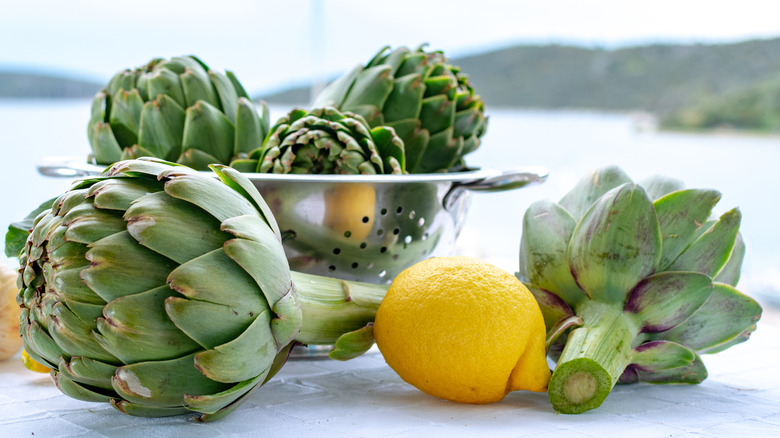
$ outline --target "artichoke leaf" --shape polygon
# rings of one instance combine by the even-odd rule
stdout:
[[[164,192],[156,192],[137,199],[125,213],[126,228],[130,235],[142,245],[178,263],[183,263],[221,247],[223,243],[231,237],[228,233],[221,231],[219,221],[198,207],[185,201],[172,197]]]
[[[53,321],[50,325],[49,330],[51,337],[59,346],[67,356],[87,356],[104,362],[115,363],[119,363],[119,359],[103,347],[92,334],[96,327],[96,321],[85,321],[78,316],[62,303],[58,303],[53,306]],[[58,364],[59,360],[53,362]]]
[[[170,273],[167,279],[170,287],[189,299],[207,302],[229,307],[239,308],[250,313],[258,314],[269,307],[252,277],[226,254],[222,247],[180,265]],[[197,324],[204,325],[202,320],[189,321],[188,325]],[[204,326],[201,330],[208,329]],[[274,265],[266,265],[267,268]]]
[[[192,149],[199,150],[218,159],[217,163],[225,163],[231,161],[234,144],[234,125],[220,110],[208,103],[202,100],[187,108],[183,130],[182,147],[182,152]]]
[[[721,271],[715,276],[714,281],[731,285],[732,287],[736,287],[740,278],[742,264],[745,253],[745,245],[741,233],[738,232],[735,240],[734,247],[728,261]]]
[[[166,285],[141,293],[117,298],[106,305],[103,311],[105,317],[97,319],[97,331],[95,337],[101,346],[125,363],[130,363],[155,360],[165,360],[188,354],[198,350],[200,346],[180,330],[169,318],[165,311],[164,301],[175,293]],[[138,313],[137,309],[146,309]]]
[[[402,77],[397,77],[394,86],[383,107],[384,117],[384,123],[390,123],[408,119],[417,119],[420,115],[425,89],[421,74],[410,74]]]
[[[153,99],[161,95],[167,96],[177,103],[180,108],[186,108],[189,106],[181,83],[178,74],[171,70],[166,68],[159,68],[149,73],[146,83],[148,88],[148,97]]]
[[[289,345],[298,334],[300,330],[302,322],[302,313],[300,300],[296,289],[292,286],[283,297],[273,306],[272,310],[276,315],[271,322],[271,327],[277,347],[281,351],[285,346]]]
[[[671,369],[690,365],[696,360],[697,356],[695,352],[684,346],[670,341],[659,340],[644,343],[636,347],[632,352],[631,365],[641,371],[649,371],[653,372]]]
[[[714,278],[727,263],[733,250],[741,221],[741,212],[735,208],[723,214],[718,221],[699,237],[678,257],[670,265],[667,270],[699,272]]]
[[[643,382],[665,384],[698,384],[705,380],[708,374],[705,366],[699,355],[695,353],[695,359],[689,365],[652,372],[645,372],[638,369],[637,376],[637,380]]]
[[[100,393],[72,380],[67,376],[61,373],[52,370],[51,374],[55,384],[62,393],[72,398],[83,401],[92,402],[109,402],[110,396]]]
[[[523,262],[524,267],[521,273],[524,280],[542,289],[550,291],[572,306],[587,296],[576,284],[569,268],[568,257],[568,245],[576,225],[575,219],[564,209],[557,204],[550,201],[542,200],[534,203],[527,209],[524,216],[520,248],[520,258]]]
[[[172,98],[166,95],[159,95],[155,99],[146,102],[142,110],[139,131],[139,145],[149,151],[152,156],[168,160],[174,160],[180,155],[182,147],[182,133],[184,128],[186,114],[184,108]]]
[[[144,103],[137,89],[132,89],[128,90],[120,89],[115,95],[114,93],[109,119],[109,123],[116,139],[122,148],[127,148],[138,142],[138,133],[140,125],[140,119]]]
[[[626,183],[606,193],[587,211],[574,230],[569,246],[569,265],[576,282],[592,299],[610,303],[624,303],[631,289],[641,280],[655,271],[661,256],[661,238],[660,229],[653,205],[641,187],[631,183]]]
[[[49,333],[44,330],[38,322],[29,320],[31,319],[25,316],[30,314],[23,308],[21,316],[20,331],[24,339],[25,349],[32,358],[42,364],[54,369],[63,355],[67,355],[59,345],[54,340]]]
[[[242,153],[248,154],[254,150],[261,147],[265,138],[268,128],[267,119],[265,122],[258,117],[257,111],[251,101],[245,98],[239,98],[235,104],[235,114],[234,119],[235,129],[233,153],[235,157]]]
[[[118,297],[146,291],[166,284],[168,273],[177,266],[175,262],[139,244],[128,232],[124,231],[104,238],[92,244],[85,257],[90,261],[90,266],[82,271],[80,275],[85,284],[104,300],[109,302]],[[139,276],[137,272],[144,272],[145,276]]]
[[[248,394],[266,378],[271,368],[269,368],[259,375],[250,379],[241,382],[220,393],[194,396],[185,395],[184,399],[186,408],[194,411],[206,414],[206,418],[202,417],[198,417],[198,421],[213,421],[213,418],[207,419],[210,415],[215,414],[228,407],[232,407],[231,412],[242,403],[239,401]]]
[[[610,166],[598,170],[583,178],[557,203],[571,213],[575,220],[579,220],[596,200],[609,191],[623,184],[633,182],[621,169],[615,166]]]
[[[113,388],[119,396],[130,402],[155,407],[183,407],[185,394],[190,395],[200,395],[217,393],[228,389],[231,385],[212,380],[204,376],[194,365],[194,353],[179,358],[163,361],[152,361],[135,363],[119,367],[112,382]]]
[[[383,107],[393,88],[393,74],[392,67],[387,65],[379,65],[374,67],[370,67],[362,71],[351,84],[348,93],[340,106],[340,110],[362,114],[357,110],[368,102],[379,107]]]
[[[151,406],[134,403],[124,400],[119,400],[112,398],[109,400],[114,408],[123,413],[128,415],[153,418],[156,417],[166,417],[184,414],[190,412],[189,410],[183,407],[161,407]]]
[[[260,212],[267,225],[272,229],[277,238],[281,240],[281,233],[276,220],[272,211],[265,200],[260,194],[255,186],[249,180],[242,176],[239,170],[220,165],[216,165],[211,168],[219,177],[221,181],[243,196],[253,204]],[[228,225],[222,224],[227,227]]]
[[[562,299],[556,294],[531,284],[525,283],[525,285],[532,294],[538,303],[544,319],[546,328],[548,332],[552,329],[555,324],[564,319],[574,315],[572,308]]]
[[[144,195],[160,191],[162,189],[156,181],[137,179],[132,180],[128,179],[117,179],[113,178],[100,181],[92,185],[89,190],[87,196],[93,198],[93,205],[102,210],[114,210],[125,211],[131,206],[132,202]]]
[[[57,368],[60,374],[65,376],[72,381],[110,391],[113,389],[111,381],[116,372],[117,366],[86,357],[74,357],[67,361],[62,357]]]
[[[122,148],[116,139],[111,129],[110,125],[106,122],[101,122],[93,124],[90,129],[91,133],[91,142],[93,160],[98,163],[112,163],[120,160],[122,155]]]
[[[450,99],[445,95],[440,94],[425,98],[422,103],[419,116],[423,128],[428,130],[433,136],[447,129],[452,129],[454,137],[454,127],[456,107],[456,102]]]
[[[288,270],[277,268],[281,266],[288,266],[286,257],[278,242],[261,242],[244,239],[234,239],[225,243],[224,248],[225,253],[245,270],[255,281],[261,289],[269,304],[272,307],[287,294],[291,286],[291,278]]]
[[[201,68],[196,70],[188,68],[182,73],[179,76],[186,103],[186,107],[191,107],[197,104],[197,102],[204,102],[218,109],[222,109],[220,100],[208,74]]]
[[[342,334],[336,341],[333,350],[329,352],[329,358],[336,360],[350,360],[363,354],[369,350],[374,344],[373,323],[369,322],[365,327],[349,332]]]
[[[240,194],[233,191],[226,192],[218,187],[225,185],[216,179],[207,178],[201,178],[197,175],[180,174],[165,184],[165,191],[172,196],[194,204],[206,211],[221,222],[234,216],[257,215],[257,211],[251,203]]]
[[[218,105],[214,105],[220,108],[229,120],[235,124],[238,106],[239,96],[235,88],[227,76],[219,72],[209,71],[208,75],[213,86],[216,91],[218,98]]]
[[[370,131],[371,137],[375,144],[379,155],[383,160],[383,168],[388,169],[397,168],[392,171],[385,170],[385,173],[397,174],[402,172],[405,167],[405,160],[404,145],[402,141],[391,128],[383,127],[377,127]],[[394,165],[392,159],[396,160]]]
[[[225,74],[232,84],[239,98],[249,98],[248,94],[236,76],[232,71],[226,70]]]
[[[697,311],[682,323],[667,331],[651,335],[651,339],[665,339],[685,345],[699,353],[711,353],[723,350],[722,346],[732,346],[747,339],[750,333],[754,330],[762,312],[761,306],[754,300],[728,285],[720,283],[713,283],[713,289],[711,295]]]
[[[685,186],[682,180],[661,175],[655,175],[638,182],[644,188],[651,200],[654,201],[675,191],[683,190]]]
[[[170,297],[165,302],[165,310],[170,319],[179,329],[205,349],[210,349],[228,342],[238,336],[246,330],[258,314],[264,310],[260,311],[208,302],[174,297]]]
[[[658,199],[654,203],[662,233],[663,245],[663,255],[658,269],[665,270],[694,241],[696,234],[709,217],[713,207],[717,204],[721,197],[720,193],[714,190],[705,190],[692,189],[673,192]]]
[[[451,127],[443,131],[437,133],[430,136],[429,141],[423,154],[420,158],[415,169],[416,172],[425,173],[430,173],[449,169],[458,159],[464,145],[462,137],[454,137],[454,128]]]
[[[665,331],[679,324],[692,315],[705,302],[712,292],[712,282],[710,278],[703,274],[692,272],[675,272],[661,272],[650,276],[642,280],[631,292],[625,305],[625,312],[632,314],[638,314],[638,319],[641,323],[641,332],[658,332]]]
[[[82,211],[71,220],[65,219],[67,225],[67,229],[64,234],[64,238],[69,242],[80,243],[88,245],[108,236],[121,232],[125,229],[125,224],[120,213],[98,209],[87,203],[82,205],[91,207],[86,211]]]
[[[202,372],[206,377],[219,382],[232,383],[247,380],[260,375],[270,367],[278,351],[276,342],[273,336],[270,324],[272,315],[270,311],[262,311],[254,320],[247,330],[233,340],[212,349],[201,351],[195,354],[194,361],[196,368]]]
[[[359,76],[363,70],[362,65],[358,65],[349,72],[328,85],[317,97],[313,103],[312,107],[316,108],[327,107],[341,107],[355,80]]]

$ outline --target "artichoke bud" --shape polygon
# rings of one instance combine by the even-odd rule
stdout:
[[[334,106],[341,111],[351,112],[362,115],[372,127],[384,125],[394,127],[405,145],[407,159],[406,170],[410,173],[442,172],[460,169],[465,166],[463,156],[477,149],[487,124],[487,118],[484,114],[484,105],[469,83],[468,78],[439,51],[425,51],[423,45],[414,50],[404,47],[393,49],[385,46],[364,65],[360,65],[332,83],[315,100],[314,107]]]
[[[387,286],[347,284],[339,280],[311,277],[296,288],[281,242],[280,231],[269,208],[252,183],[233,168],[213,166],[218,180],[183,166],[150,158],[116,163],[99,176],[78,181],[72,189],[50,202],[26,226],[31,228],[19,256],[22,266],[16,302],[22,305],[20,331],[29,357],[52,369],[53,380],[65,394],[81,400],[109,402],[122,411],[133,415],[156,416],[198,412],[202,421],[216,420],[235,409],[253,388],[267,381],[282,365],[303,326],[300,292],[312,294],[318,323],[306,326],[307,342],[332,344],[340,334],[359,329],[372,319]],[[9,230],[8,246],[18,241]],[[356,298],[351,304],[347,290]]]
[[[566,413],[579,413],[599,406],[616,382],[698,383],[708,375],[699,354],[721,351],[747,339],[761,315],[761,308],[754,300],[734,289],[745,250],[739,230],[740,212],[735,208],[716,218],[711,218],[713,208],[720,199],[720,193],[714,190],[684,188],[679,180],[654,176],[637,185],[619,168],[613,166],[597,170],[584,178],[558,202],[540,201],[530,206],[524,217],[518,277],[528,284],[542,310],[548,331],[548,355],[558,363],[549,387],[550,397],[556,410]],[[581,385],[586,380],[594,385]]]
[[[148,156],[181,163],[202,170],[207,170],[209,164],[227,164],[240,154],[261,147],[269,127],[266,104],[260,103],[260,114],[247,99],[246,92],[233,74],[213,71],[203,62],[191,55],[167,60],[155,59],[135,69],[127,69],[117,73],[95,97],[88,127],[88,136],[92,152],[89,159],[96,164],[110,164],[123,159],[132,159]]]
[[[247,159],[243,157],[230,164],[244,171],[253,171],[263,173],[326,174],[405,174],[405,155],[403,142],[393,128],[381,126],[372,129],[363,117],[354,113],[342,112],[330,107],[307,110],[296,109],[280,119],[271,129],[263,148],[250,152]]]

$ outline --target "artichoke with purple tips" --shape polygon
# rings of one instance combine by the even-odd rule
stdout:
[[[521,244],[519,278],[527,284],[539,303],[548,329],[548,355],[557,362],[548,389],[549,398],[557,412],[575,414],[599,407],[617,382],[700,383],[708,374],[699,354],[718,352],[746,340],[755,329],[762,309],[754,300],[736,290],[745,246],[738,231],[741,217],[738,209],[730,210],[714,220],[709,216],[721,196],[716,190],[684,189],[680,181],[657,176],[638,185],[617,167],[607,167],[585,177],[558,202],[540,201],[531,205],[525,214]]]

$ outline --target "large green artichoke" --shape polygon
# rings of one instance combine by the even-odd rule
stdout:
[[[212,70],[195,56],[185,56],[168,59],[154,59],[139,68],[122,70],[114,75],[105,88],[94,97],[88,128],[88,136],[92,152],[90,160],[97,164],[111,164],[120,160],[142,157],[155,157],[180,163],[199,170],[207,170],[209,164],[228,164],[232,159],[260,147],[268,131],[269,124],[267,108],[261,102],[259,112],[235,76],[229,70],[224,74]]]
[[[426,173],[456,170],[465,167],[463,156],[477,149],[480,144],[480,138],[486,131],[487,119],[484,115],[484,103],[469,84],[468,79],[458,68],[449,64],[448,60],[441,51],[426,52],[422,46],[414,50],[402,47],[390,51],[389,47],[382,48],[365,66],[360,65],[328,86],[315,100],[314,107],[332,107],[362,115],[372,127],[387,126],[394,128],[403,141],[406,154],[406,170],[410,173]]]
[[[239,158],[230,165],[244,172],[310,174],[404,174],[405,159],[403,143],[392,128],[382,126],[370,128],[363,117],[349,112],[343,113],[333,108],[316,108],[308,111],[297,109],[291,111],[286,117],[282,117],[270,130],[270,134],[262,147],[254,151],[246,158]]]
[[[718,352],[747,339],[761,315],[761,307],[752,299],[736,290],[745,247],[739,234],[740,212],[736,208],[715,219],[709,217],[721,194],[714,190],[684,189],[679,181],[658,176],[637,185],[617,167],[608,167],[586,177],[557,203],[543,200],[532,204],[525,214],[520,249],[520,278],[528,285],[540,304],[548,330],[548,355],[558,362],[547,391],[554,408],[562,413],[579,413],[599,406],[617,382],[698,383],[706,378],[707,372],[699,354]]]
[[[20,289],[17,299],[22,308],[20,329],[26,350],[33,359],[52,368],[52,378],[64,393],[80,400],[109,402],[124,413],[143,416],[164,416],[198,411],[201,421],[215,420],[233,411],[253,389],[268,380],[284,362],[293,343],[338,345],[342,348],[333,354],[346,358],[359,354],[365,346],[340,335],[363,328],[372,320],[387,287],[317,277],[290,271],[273,215],[252,183],[233,168],[213,166],[218,179],[169,163],[148,159],[118,162],[98,177],[81,180],[37,216],[20,255]]]

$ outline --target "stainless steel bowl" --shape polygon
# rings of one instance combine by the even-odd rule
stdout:
[[[404,269],[425,258],[449,254],[464,224],[472,192],[511,190],[546,181],[547,170],[539,166],[507,171],[480,169],[454,173],[406,175],[303,175],[245,174],[256,186],[272,210],[283,234],[283,241],[291,269],[298,271],[351,280],[387,284]],[[75,160],[49,159],[37,167],[42,175],[72,178],[99,174],[104,168]]]

